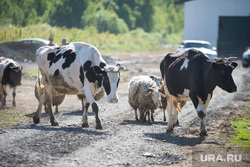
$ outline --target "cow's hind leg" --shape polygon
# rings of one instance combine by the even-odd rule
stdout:
[[[15,107],[16,107],[16,103],[15,99],[16,95],[16,87],[13,87],[13,92],[12,93],[13,99],[12,106]]]
[[[85,106],[82,101],[82,107],[84,108],[83,111],[82,126],[83,127],[89,127],[88,120],[88,110],[90,103],[86,103]]]
[[[177,124],[178,123],[179,125],[178,118],[178,112],[180,112],[180,108],[177,100],[175,99],[173,99],[173,104],[174,106],[172,116],[173,126],[174,128]]]
[[[96,129],[103,129],[103,127],[98,115],[99,109],[97,104],[96,103],[95,101],[93,104],[92,102],[92,109],[95,114],[96,122]]]
[[[172,99],[170,96],[167,100],[167,105],[168,103],[167,107],[168,119],[167,132],[172,132],[173,130],[173,124],[172,115],[174,108],[173,101],[172,103]]]
[[[2,106],[6,106],[6,98],[7,94],[6,89],[6,85],[2,86],[1,92],[3,96],[1,100],[2,102]]]

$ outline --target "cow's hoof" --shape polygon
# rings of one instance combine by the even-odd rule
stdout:
[[[89,127],[89,124],[87,123],[82,123],[82,127],[87,128]]]
[[[16,103],[12,103],[12,106],[15,107],[16,107]]]
[[[103,126],[101,124],[97,124],[96,126],[96,130],[97,129],[103,130]]]
[[[199,118],[203,119],[204,117],[205,119],[205,113],[201,110],[197,112],[199,113],[198,114]]]
[[[166,118],[162,119],[165,121],[166,121]]]
[[[208,136],[207,131],[204,131],[200,132],[200,137],[203,137]]]
[[[173,128],[174,127],[177,125],[179,125],[179,121],[177,120],[175,124],[173,124]]]
[[[51,126],[59,126],[58,122],[56,121],[52,122],[51,121]]]
[[[173,128],[167,128],[167,132],[166,130],[167,133],[173,132]]]
[[[137,117],[136,119],[137,123],[139,120]]]
[[[152,125],[152,122],[150,121],[147,122],[149,123],[147,124]]]
[[[40,118],[36,118],[34,115],[33,119],[33,122],[36,124],[40,123]]]

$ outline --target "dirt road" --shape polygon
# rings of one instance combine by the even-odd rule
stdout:
[[[119,87],[119,104],[108,104],[105,97],[98,102],[100,110],[100,118],[104,126],[104,130],[96,130],[94,114],[90,110],[89,115],[90,128],[81,128],[81,122],[82,114],[80,101],[74,96],[67,96],[65,100],[59,108],[59,113],[55,114],[60,126],[56,127],[52,127],[49,122],[49,115],[43,112],[40,124],[35,125],[32,121],[33,114],[26,115],[31,119],[14,127],[0,129],[0,166],[54,166],[58,167],[79,166],[87,167],[112,166],[211,166],[245,166],[249,165],[250,161],[248,153],[237,149],[231,149],[220,147],[219,145],[227,146],[228,132],[222,132],[231,129],[224,123],[227,118],[235,114],[245,114],[238,112],[245,109],[249,105],[250,95],[250,69],[243,69],[240,64],[233,73],[234,78],[238,89],[237,93],[230,94],[218,88],[215,89],[213,97],[209,105],[206,120],[207,127],[209,136],[203,139],[199,137],[199,120],[197,115],[191,102],[188,102],[179,115],[180,125],[175,128],[174,133],[166,133],[166,128],[167,122],[163,122],[163,115],[161,109],[155,110],[155,122],[151,125],[144,123],[135,121],[134,117],[134,113],[128,103],[127,92],[129,77],[121,80]],[[165,56],[165,53],[142,53],[118,55],[111,55],[111,58],[122,63],[129,69],[124,75],[128,76],[139,75],[156,75],[160,76],[159,65],[160,60]],[[18,88],[16,109],[25,112],[35,112],[38,103],[34,95],[34,90],[35,78],[25,75],[22,81],[22,86]],[[221,161],[211,162],[201,162],[198,155],[208,153],[219,155],[225,153],[236,155],[242,155],[241,161],[237,162],[225,162]],[[32,70],[37,68],[34,63],[25,63],[23,69]],[[7,109],[11,110],[11,98],[9,94],[7,101]],[[104,56],[106,59],[110,57]]]

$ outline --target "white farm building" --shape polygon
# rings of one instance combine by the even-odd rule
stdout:
[[[250,46],[250,0],[192,0],[184,2],[184,7],[185,11],[184,14],[184,40],[192,39],[203,40],[209,41],[213,46],[217,47],[219,57],[220,56],[240,56],[244,51],[247,46]]]

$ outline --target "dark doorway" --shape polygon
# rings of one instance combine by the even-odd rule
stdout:
[[[219,29],[218,36],[218,42],[217,46],[218,56],[221,57],[228,57],[233,56],[241,58],[243,52],[245,51],[246,47],[250,47],[250,17],[238,16],[220,16],[219,19],[219,24],[218,31]]]

